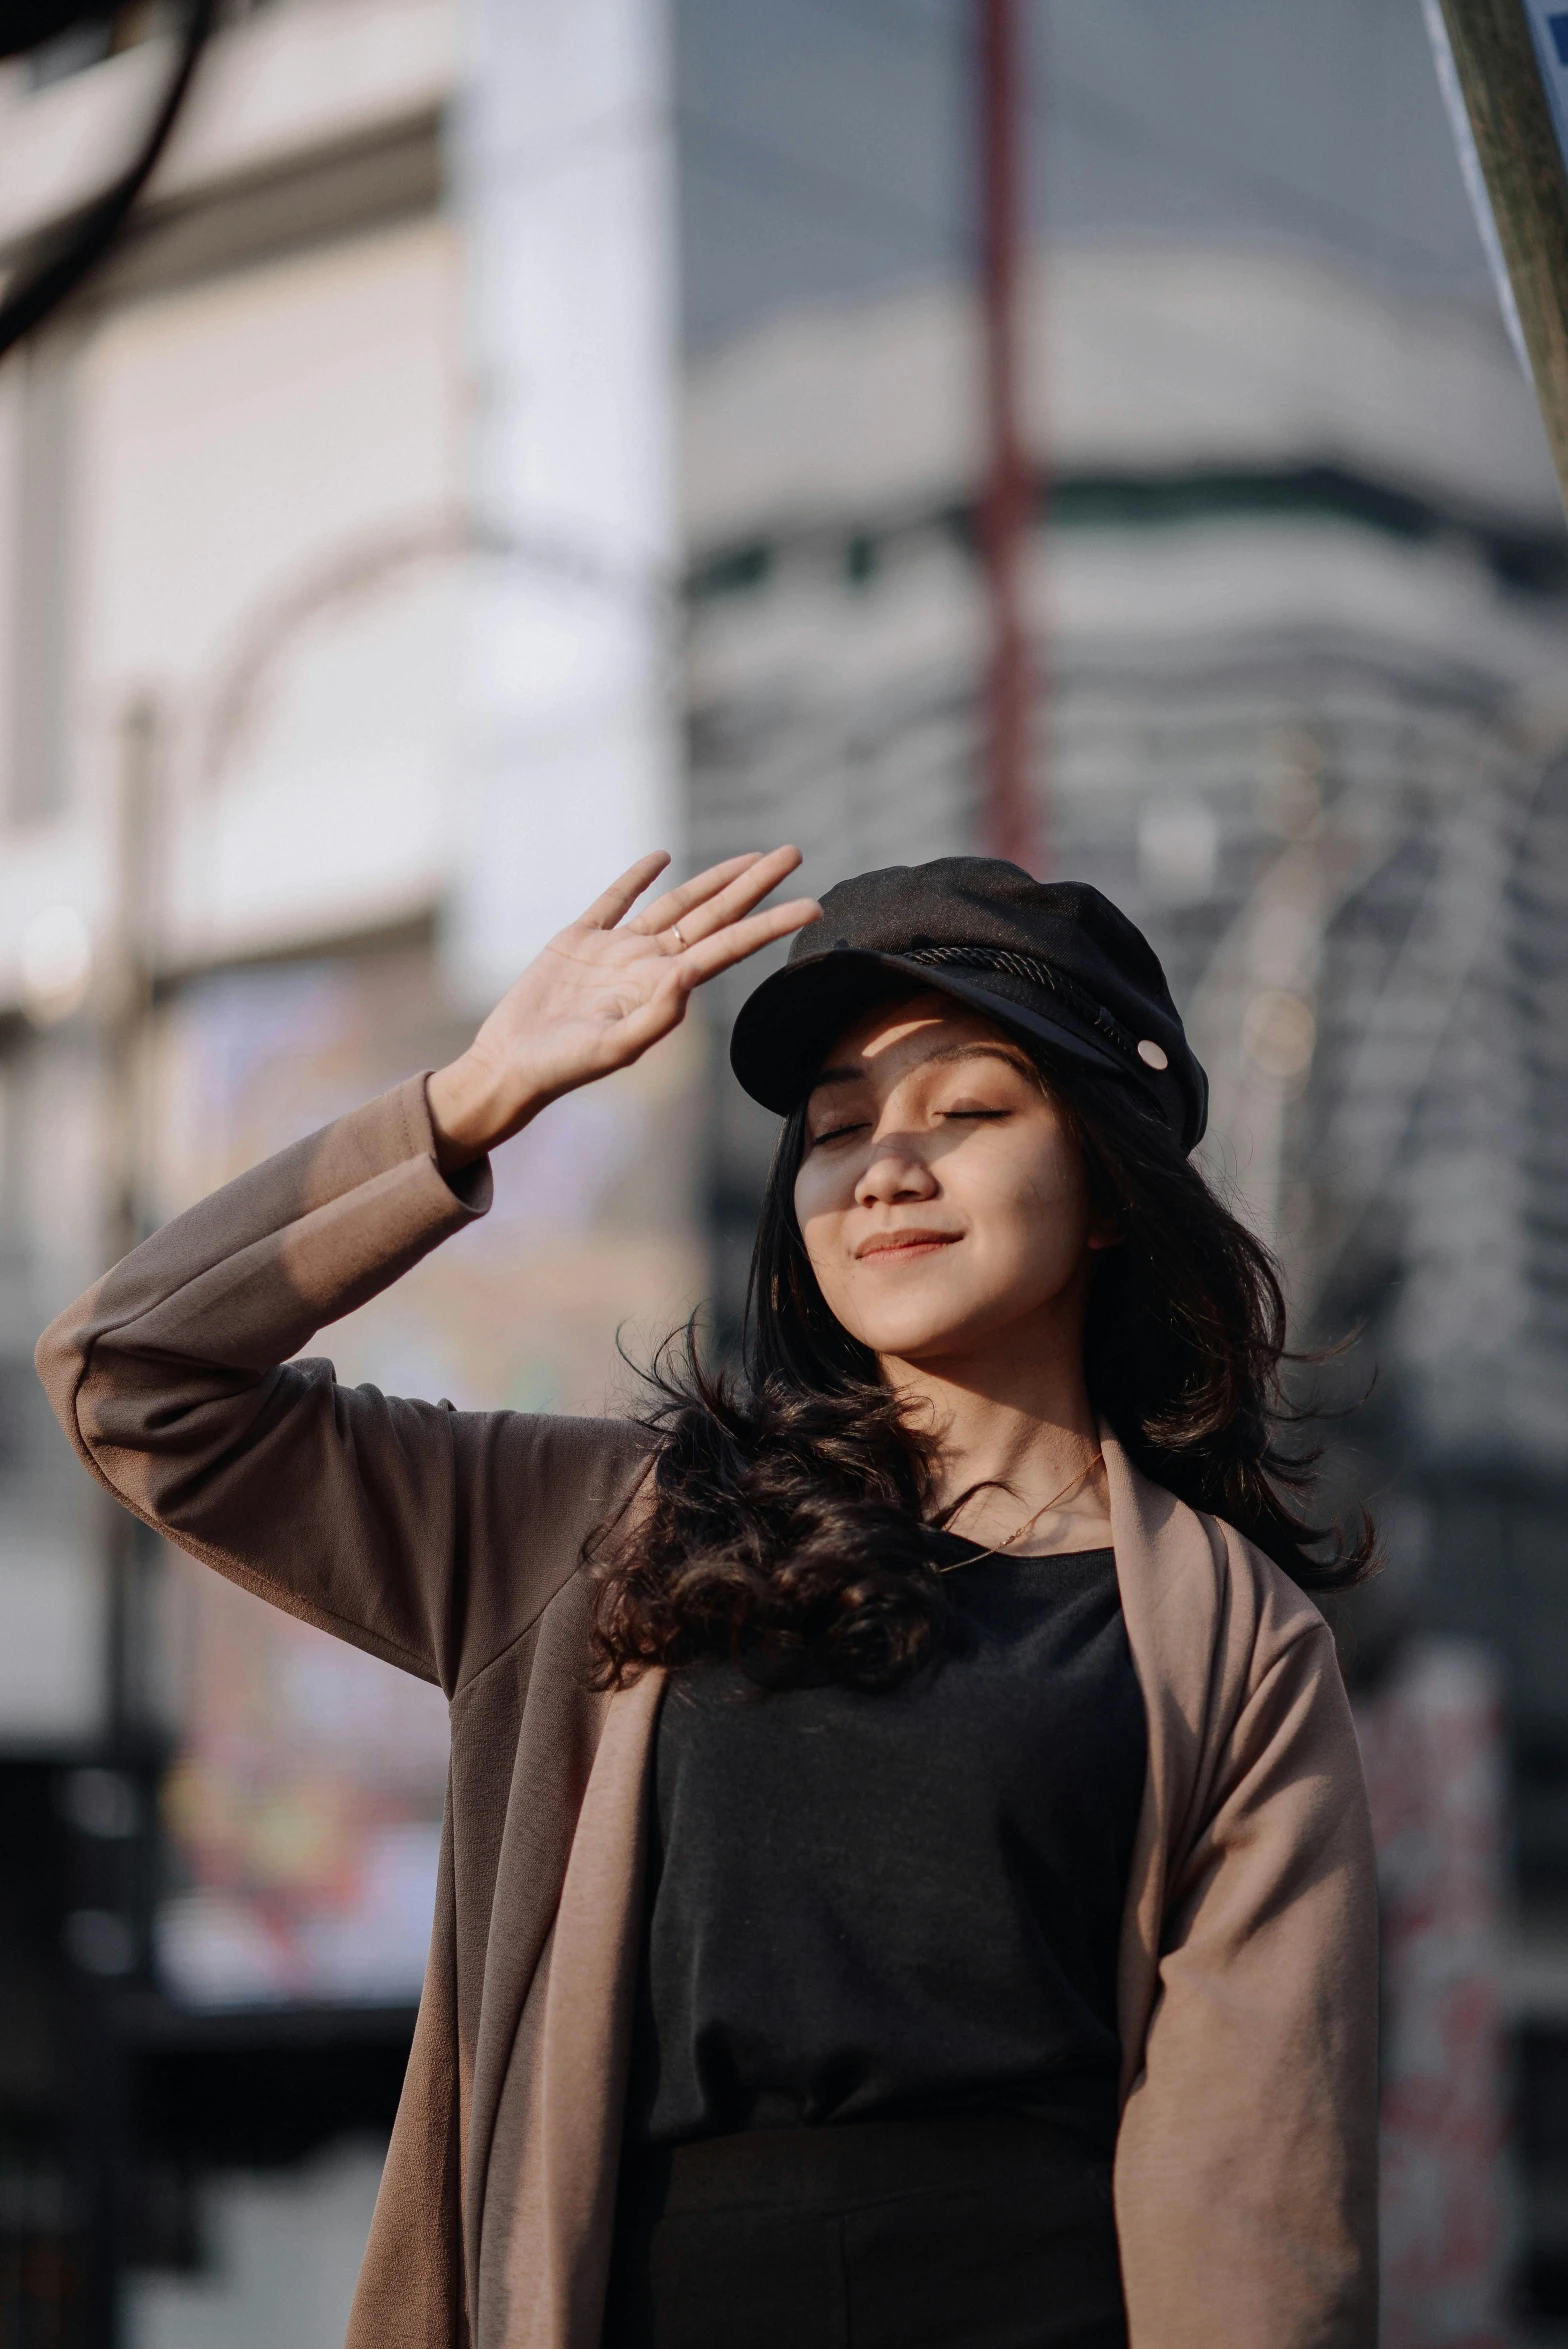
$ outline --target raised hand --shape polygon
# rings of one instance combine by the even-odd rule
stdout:
[[[752,910],[801,862],[798,849],[783,848],[732,858],[666,893],[629,920],[635,902],[670,861],[662,851],[641,858],[535,958],[485,1021],[466,1053],[430,1078],[427,1089],[442,1167],[455,1170],[515,1133],[551,1099],[633,1062],[682,1021],[692,989],[770,943],[818,918],[816,901],[801,898],[762,912]]]

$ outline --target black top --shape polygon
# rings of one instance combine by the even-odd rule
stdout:
[[[674,1674],[661,1709],[656,1744],[648,1901],[629,2121],[630,2141],[666,2145],[748,2129],[1009,2108],[1059,2119],[1108,2151],[1117,2112],[1116,1950],[1145,1771],[1146,1723],[1124,1631],[1111,1550],[1035,1559],[980,1558],[973,1544],[942,1536],[963,1635],[941,1663],[886,1693],[824,1685],[762,1695],[737,1667],[712,1661]]]

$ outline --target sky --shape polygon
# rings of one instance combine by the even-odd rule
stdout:
[[[1023,0],[1028,49],[1029,217],[1039,241],[1125,234],[1305,247],[1402,286],[1486,298],[1485,268],[1438,93],[1418,0],[1069,0]],[[959,274],[972,252],[972,0],[675,0],[685,333],[693,346],[710,345],[804,302],[855,300]]]

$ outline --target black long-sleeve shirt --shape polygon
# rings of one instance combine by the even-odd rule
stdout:
[[[1114,2135],[1117,2079],[1116,1952],[1146,1764],[1146,1731],[1109,1549],[1036,1559],[983,1557],[956,1536],[943,1539],[961,1637],[937,1665],[885,1693],[821,1685],[763,1694],[735,1666],[706,1662],[672,1675],[657,1734],[649,1896],[631,2105],[633,2135],[664,2145],[740,2130],[985,2109],[1016,2109],[1059,2119],[1106,2148]]]

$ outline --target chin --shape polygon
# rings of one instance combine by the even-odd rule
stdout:
[[[909,1362],[917,1362],[935,1355],[940,1349],[940,1341],[927,1332],[879,1331],[853,1331],[853,1335],[874,1354]]]
[[[874,1353],[913,1363],[940,1359],[965,1350],[974,1342],[974,1332],[967,1324],[933,1316],[907,1317],[877,1317],[869,1327],[856,1328],[852,1333]]]

